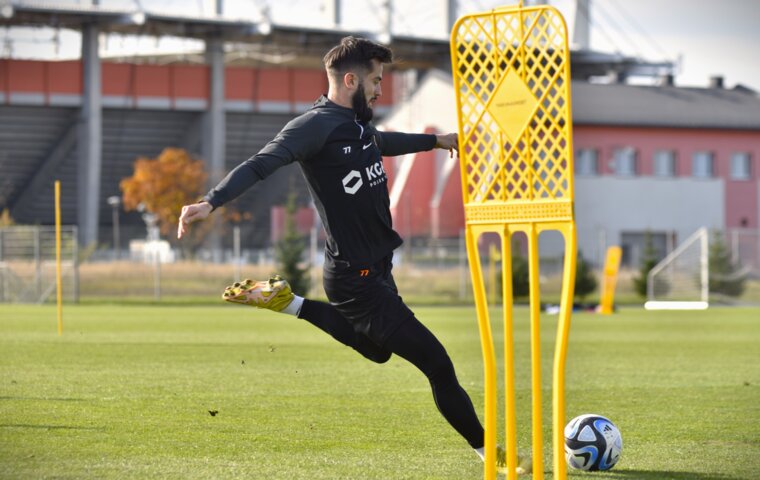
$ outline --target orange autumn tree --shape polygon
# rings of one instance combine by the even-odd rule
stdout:
[[[157,215],[159,228],[162,235],[172,239],[176,230],[182,206],[196,202],[202,194],[208,176],[202,160],[192,158],[183,148],[165,148],[156,159],[141,157],[135,161],[133,176],[121,179],[120,188],[123,194],[123,203],[126,211],[136,210],[141,203],[148,212]]]

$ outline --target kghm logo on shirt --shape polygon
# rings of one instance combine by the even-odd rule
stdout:
[[[378,161],[371,166],[366,168],[365,171],[371,187],[373,187],[385,181],[386,179],[386,174],[384,170],[383,163],[382,161]]]
[[[370,187],[373,187],[386,181],[387,177],[381,160],[372,165],[365,168],[366,177]],[[355,194],[363,185],[364,181],[360,171],[355,170],[351,170],[342,180],[343,187],[345,192],[351,195]]]

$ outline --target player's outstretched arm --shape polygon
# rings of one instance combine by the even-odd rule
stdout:
[[[395,156],[431,150],[434,148],[439,148],[448,150],[452,152],[458,149],[457,133],[439,134],[420,134],[396,132],[390,132],[378,131],[379,142],[379,146],[383,156]]]
[[[204,219],[210,214],[213,208],[208,202],[203,201],[198,203],[184,206],[182,208],[178,226],[177,237],[179,240],[187,232],[190,223]]]

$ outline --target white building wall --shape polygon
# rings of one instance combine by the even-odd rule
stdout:
[[[452,84],[451,76],[437,70],[429,71],[407,101],[397,103],[378,125],[381,130],[389,130],[413,133],[421,133],[426,127],[434,127],[441,132],[456,132],[458,128],[456,113],[456,100]]]
[[[622,232],[674,232],[677,245],[701,227],[722,228],[725,223],[724,191],[725,185],[722,179],[695,179],[687,178],[665,179],[649,177],[626,178],[606,177],[575,177],[575,210],[579,247],[586,259],[598,264],[603,263],[606,247],[620,244]]]

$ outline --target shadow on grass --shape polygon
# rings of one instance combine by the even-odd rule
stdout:
[[[596,480],[611,480],[615,479],[620,480],[626,479],[627,480],[739,480],[739,477],[730,476],[721,474],[702,473],[690,472],[663,471],[641,470],[616,470],[618,471],[593,472],[593,478]],[[581,472],[573,472],[569,471],[568,476],[581,478],[579,477],[591,478],[591,473]]]

